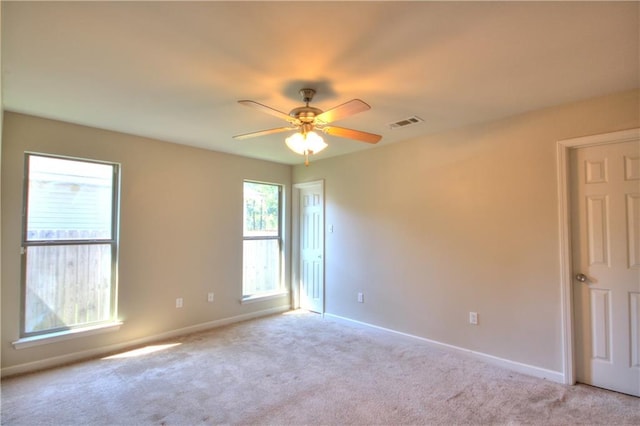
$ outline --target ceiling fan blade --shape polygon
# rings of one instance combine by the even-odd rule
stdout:
[[[288,114],[251,100],[240,100],[237,102],[243,105],[250,107],[255,108],[263,112],[279,118],[292,123],[297,123],[298,120],[296,118],[292,117]]]
[[[270,129],[254,132],[243,134],[233,136],[233,138],[238,140],[242,140],[255,137],[263,136],[288,131],[295,130],[295,127],[282,127]]]
[[[316,117],[316,121],[324,123],[330,123],[347,117],[360,112],[368,110],[371,108],[367,103],[359,99],[354,99],[324,112],[320,114]]]
[[[323,131],[331,135],[360,141],[369,143],[374,144],[380,141],[382,137],[381,135],[374,134],[356,130],[332,126],[323,127]]]

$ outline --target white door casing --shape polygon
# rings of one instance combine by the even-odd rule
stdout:
[[[297,275],[299,283],[300,308],[319,313],[324,313],[324,197],[323,182],[312,182],[314,183],[296,185],[299,191],[298,224],[299,230],[298,234],[299,260]]]
[[[569,200],[569,155],[572,149],[589,146],[621,142],[640,139],[640,128],[636,128],[609,133],[562,140],[557,141],[557,179],[559,234],[560,282],[561,316],[562,371],[563,383],[571,385],[576,382],[575,366],[573,306],[573,283],[574,277],[572,268],[571,237],[571,226]]]
[[[572,289],[574,323],[575,377],[579,382],[640,396],[640,138],[623,142],[612,140],[605,144],[596,144],[569,150],[569,179],[572,262]]]

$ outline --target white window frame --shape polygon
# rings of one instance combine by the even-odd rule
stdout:
[[[122,323],[117,320],[117,290],[119,215],[120,183],[120,164],[111,162],[102,161],[48,154],[25,152],[23,200],[22,259],[20,339],[12,344],[18,349],[55,341],[66,340],[74,337],[117,330]],[[26,270],[29,247],[97,245],[96,244],[110,245],[111,254],[111,277],[109,317],[105,320],[28,332],[26,330],[26,296],[27,278]],[[111,238],[83,239],[37,240],[29,239],[27,234],[28,226],[28,218],[27,213],[28,205],[30,172],[29,172],[30,157],[40,157],[105,165],[113,167],[111,214]]]
[[[242,294],[241,303],[249,303],[257,301],[263,301],[280,297],[287,294],[284,282],[284,234],[283,230],[284,222],[284,185],[278,183],[257,181],[246,179],[243,183],[242,209],[243,213],[242,235],[243,239],[243,273],[242,286],[241,290]],[[255,241],[258,240],[278,240],[278,288],[272,291],[249,294],[245,294],[244,269],[244,241]],[[278,187],[278,236],[266,236],[262,237],[256,236],[246,236],[244,232],[245,228],[244,218],[245,210],[245,183],[268,185]]]

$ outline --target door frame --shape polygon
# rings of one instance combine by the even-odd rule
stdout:
[[[324,315],[326,302],[325,297],[326,293],[325,288],[325,251],[326,253],[325,242],[326,239],[324,221],[326,210],[324,179],[294,184],[292,194],[292,239],[291,284],[292,298],[291,303],[293,309],[300,309],[300,300],[301,286],[300,279],[301,275],[300,266],[300,259],[301,253],[300,246],[301,242],[300,237],[300,216],[301,212],[300,205],[300,196],[301,190],[310,187],[319,186],[322,193],[323,201],[322,205],[323,227],[321,235],[323,242],[322,269],[323,269],[323,299],[322,308],[320,314]]]
[[[624,130],[608,133],[562,140],[557,142],[558,210],[559,221],[560,263],[561,314],[562,363],[564,384],[572,385],[576,383],[575,370],[575,361],[576,353],[574,345],[573,298],[573,281],[571,235],[570,182],[569,158],[571,150],[591,146],[625,142],[640,138],[640,128]]]

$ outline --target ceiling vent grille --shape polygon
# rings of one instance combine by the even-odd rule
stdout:
[[[389,129],[396,129],[413,125],[418,124],[424,121],[424,120],[417,116],[413,116],[388,124]]]

